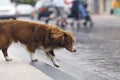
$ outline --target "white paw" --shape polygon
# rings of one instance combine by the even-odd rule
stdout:
[[[38,62],[38,59],[32,59],[34,60],[30,60],[33,62]]]
[[[7,60],[5,61],[12,61],[12,58],[10,58],[8,56],[4,58]]]
[[[58,64],[54,64],[54,66],[58,68],[59,67],[60,67]]]

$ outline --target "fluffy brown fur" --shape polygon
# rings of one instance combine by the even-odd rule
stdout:
[[[11,61],[12,59],[8,57],[8,55],[7,50],[9,46],[10,46],[13,41],[15,42],[19,42],[18,41],[26,45],[27,49],[30,53],[31,60],[34,62],[35,61],[37,61],[37,59],[34,59],[33,55],[34,55],[36,49],[40,48],[44,50],[47,55],[56,67],[59,67],[55,62],[54,58],[55,56],[53,49],[62,48],[62,47],[67,49],[68,50],[72,52],[75,52],[76,50],[73,46],[73,35],[70,33],[66,31],[64,31],[56,27],[54,27],[50,25],[43,24],[32,22],[23,21],[17,20],[2,20],[4,21],[0,21],[0,49],[2,49],[2,51],[6,60],[7,61]]]

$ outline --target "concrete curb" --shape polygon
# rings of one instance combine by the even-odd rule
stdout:
[[[48,76],[43,73],[39,70],[38,70],[29,64],[28,64],[17,57],[12,55],[12,58],[14,58],[14,60],[10,62],[6,62],[2,56],[3,56],[1,52],[0,53],[0,80],[54,80],[52,79]]]

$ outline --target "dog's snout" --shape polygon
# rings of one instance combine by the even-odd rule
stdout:
[[[73,52],[76,52],[77,51],[75,47],[73,48]]]
[[[75,47],[71,48],[65,48],[69,51],[72,52],[76,52],[77,51]]]

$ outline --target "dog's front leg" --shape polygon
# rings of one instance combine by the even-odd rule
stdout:
[[[39,60],[35,58],[35,50],[37,48],[33,46],[35,45],[30,44],[28,46],[27,44],[27,49],[30,53],[30,56],[31,62],[37,62]]]
[[[31,62],[37,62],[39,60],[35,58],[35,53],[30,53]]]
[[[53,50],[49,50],[51,51],[46,52],[47,57],[51,60],[54,65],[54,66],[59,67],[59,66],[60,65],[56,64],[55,55]]]

